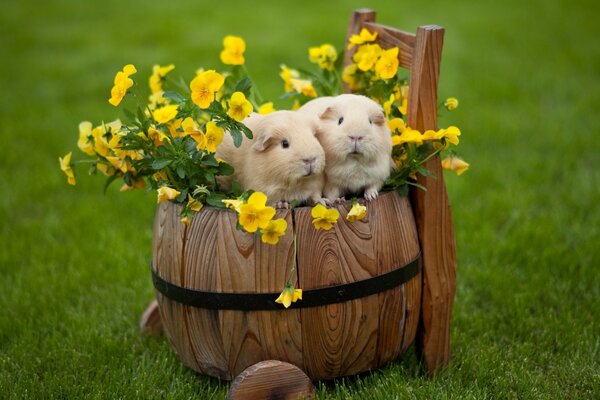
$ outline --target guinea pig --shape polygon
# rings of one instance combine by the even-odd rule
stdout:
[[[392,149],[391,134],[382,107],[374,101],[362,95],[345,94],[334,97],[321,97],[308,102],[297,111],[309,115],[318,120],[318,130],[317,137],[324,149],[326,156],[324,195],[328,201],[336,201],[347,194],[364,194],[364,198],[369,201],[375,199],[393,167],[391,155]]]
[[[229,190],[232,180],[237,180],[244,191],[250,189],[262,192],[267,196],[268,204],[286,208],[292,200],[296,200],[301,203],[309,201],[315,203],[324,203],[321,193],[324,182],[323,172],[325,160],[325,152],[316,137],[316,124],[313,118],[297,112],[281,110],[265,115],[253,113],[242,122],[253,132],[253,139],[244,138],[240,147],[236,148],[230,135],[226,134],[222,142],[217,148],[216,157],[221,158],[234,167],[234,175],[218,181],[223,189]]]

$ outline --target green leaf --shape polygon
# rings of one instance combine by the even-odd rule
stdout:
[[[238,91],[243,93],[247,97],[249,96],[249,92],[252,85],[252,83],[249,77],[245,77],[243,78],[237,82],[234,88],[234,92]]]
[[[175,198],[176,202],[183,203],[187,199],[188,189],[186,188],[180,190],[181,193]]]
[[[105,195],[108,189],[108,188],[113,181],[117,179],[117,176],[115,175],[111,175],[113,176],[109,176],[105,182],[103,189],[103,192]]]
[[[211,193],[207,196],[206,201],[206,203],[211,206],[221,208],[225,208],[225,204],[221,201],[227,198],[224,194],[220,193]]]
[[[219,167],[218,175],[225,176],[229,176],[233,174],[234,170],[234,168],[230,165],[226,163],[221,163],[220,162]]]
[[[233,140],[235,147],[240,147],[240,146],[242,142],[242,135],[240,131],[235,129],[232,129],[229,131],[233,139]]]
[[[186,99],[181,95],[177,92],[171,91],[165,91],[163,95],[164,98],[169,99],[178,104],[180,104],[186,101]]]
[[[177,175],[180,177],[178,178],[184,179],[186,175],[185,169],[183,165],[181,164],[179,164],[176,169]]]
[[[152,168],[155,170],[160,170],[164,168],[169,165],[172,161],[173,160],[167,159],[157,159],[152,162]]]
[[[253,134],[252,132],[247,126],[242,123],[240,123],[240,127],[242,131],[248,139],[252,139],[253,138]]]
[[[239,182],[235,180],[231,183],[231,193],[232,193],[234,197],[239,197],[241,192],[241,187]]]
[[[137,118],[144,127],[145,129],[145,124],[142,123],[147,120],[147,119],[143,110],[139,105],[137,108]]]

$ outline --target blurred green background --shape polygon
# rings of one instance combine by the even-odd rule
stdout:
[[[118,193],[118,184],[102,195],[103,178],[87,176],[81,167],[76,187],[70,187],[58,166],[58,157],[76,148],[78,122],[90,119],[95,125],[120,115],[107,101],[115,72],[128,62],[136,65],[141,83],[149,76],[153,64],[176,64],[173,74],[189,81],[198,66],[220,68],[218,57],[223,36],[234,33],[247,39],[247,65],[264,96],[275,100],[282,92],[279,64],[308,67],[307,47],[329,42],[341,50],[351,9],[362,7],[375,8],[379,22],[411,31],[426,23],[446,27],[439,97],[458,96],[460,108],[441,117],[440,126],[458,125],[463,133],[458,151],[472,166],[462,177],[446,176],[457,236],[458,284],[452,328],[453,363],[433,379],[424,374],[412,349],[403,359],[359,379],[346,379],[318,386],[318,398],[600,398],[600,206],[600,84],[599,3],[591,1],[394,1],[298,2],[114,1],[3,1],[0,5],[0,140],[0,310],[0,398],[224,398],[228,384],[200,376],[182,366],[164,339],[140,338],[136,323],[153,294],[149,271],[155,195],[142,193]]]

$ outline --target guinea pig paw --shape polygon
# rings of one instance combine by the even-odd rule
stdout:
[[[340,198],[335,199],[334,203],[337,204],[345,204],[346,200],[345,197],[338,197]]]
[[[284,200],[281,200],[276,203],[276,208],[281,209],[288,209],[290,208],[290,204],[289,202]]]
[[[377,198],[378,196],[378,190],[373,188],[372,188],[365,190],[364,196],[365,200],[370,201],[371,201]]]

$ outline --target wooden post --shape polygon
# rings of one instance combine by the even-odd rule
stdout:
[[[456,261],[454,232],[449,204],[439,157],[436,156],[427,162],[426,166],[436,177],[419,176],[418,183],[427,190],[415,189],[411,191],[411,198],[419,236],[423,258],[423,286],[420,329],[417,337],[419,349],[430,373],[434,373],[448,364],[451,358],[450,339],[450,323],[456,284]],[[410,78],[407,125],[422,132],[429,129],[437,130],[437,97],[444,29],[437,26],[421,26],[417,31]]]

